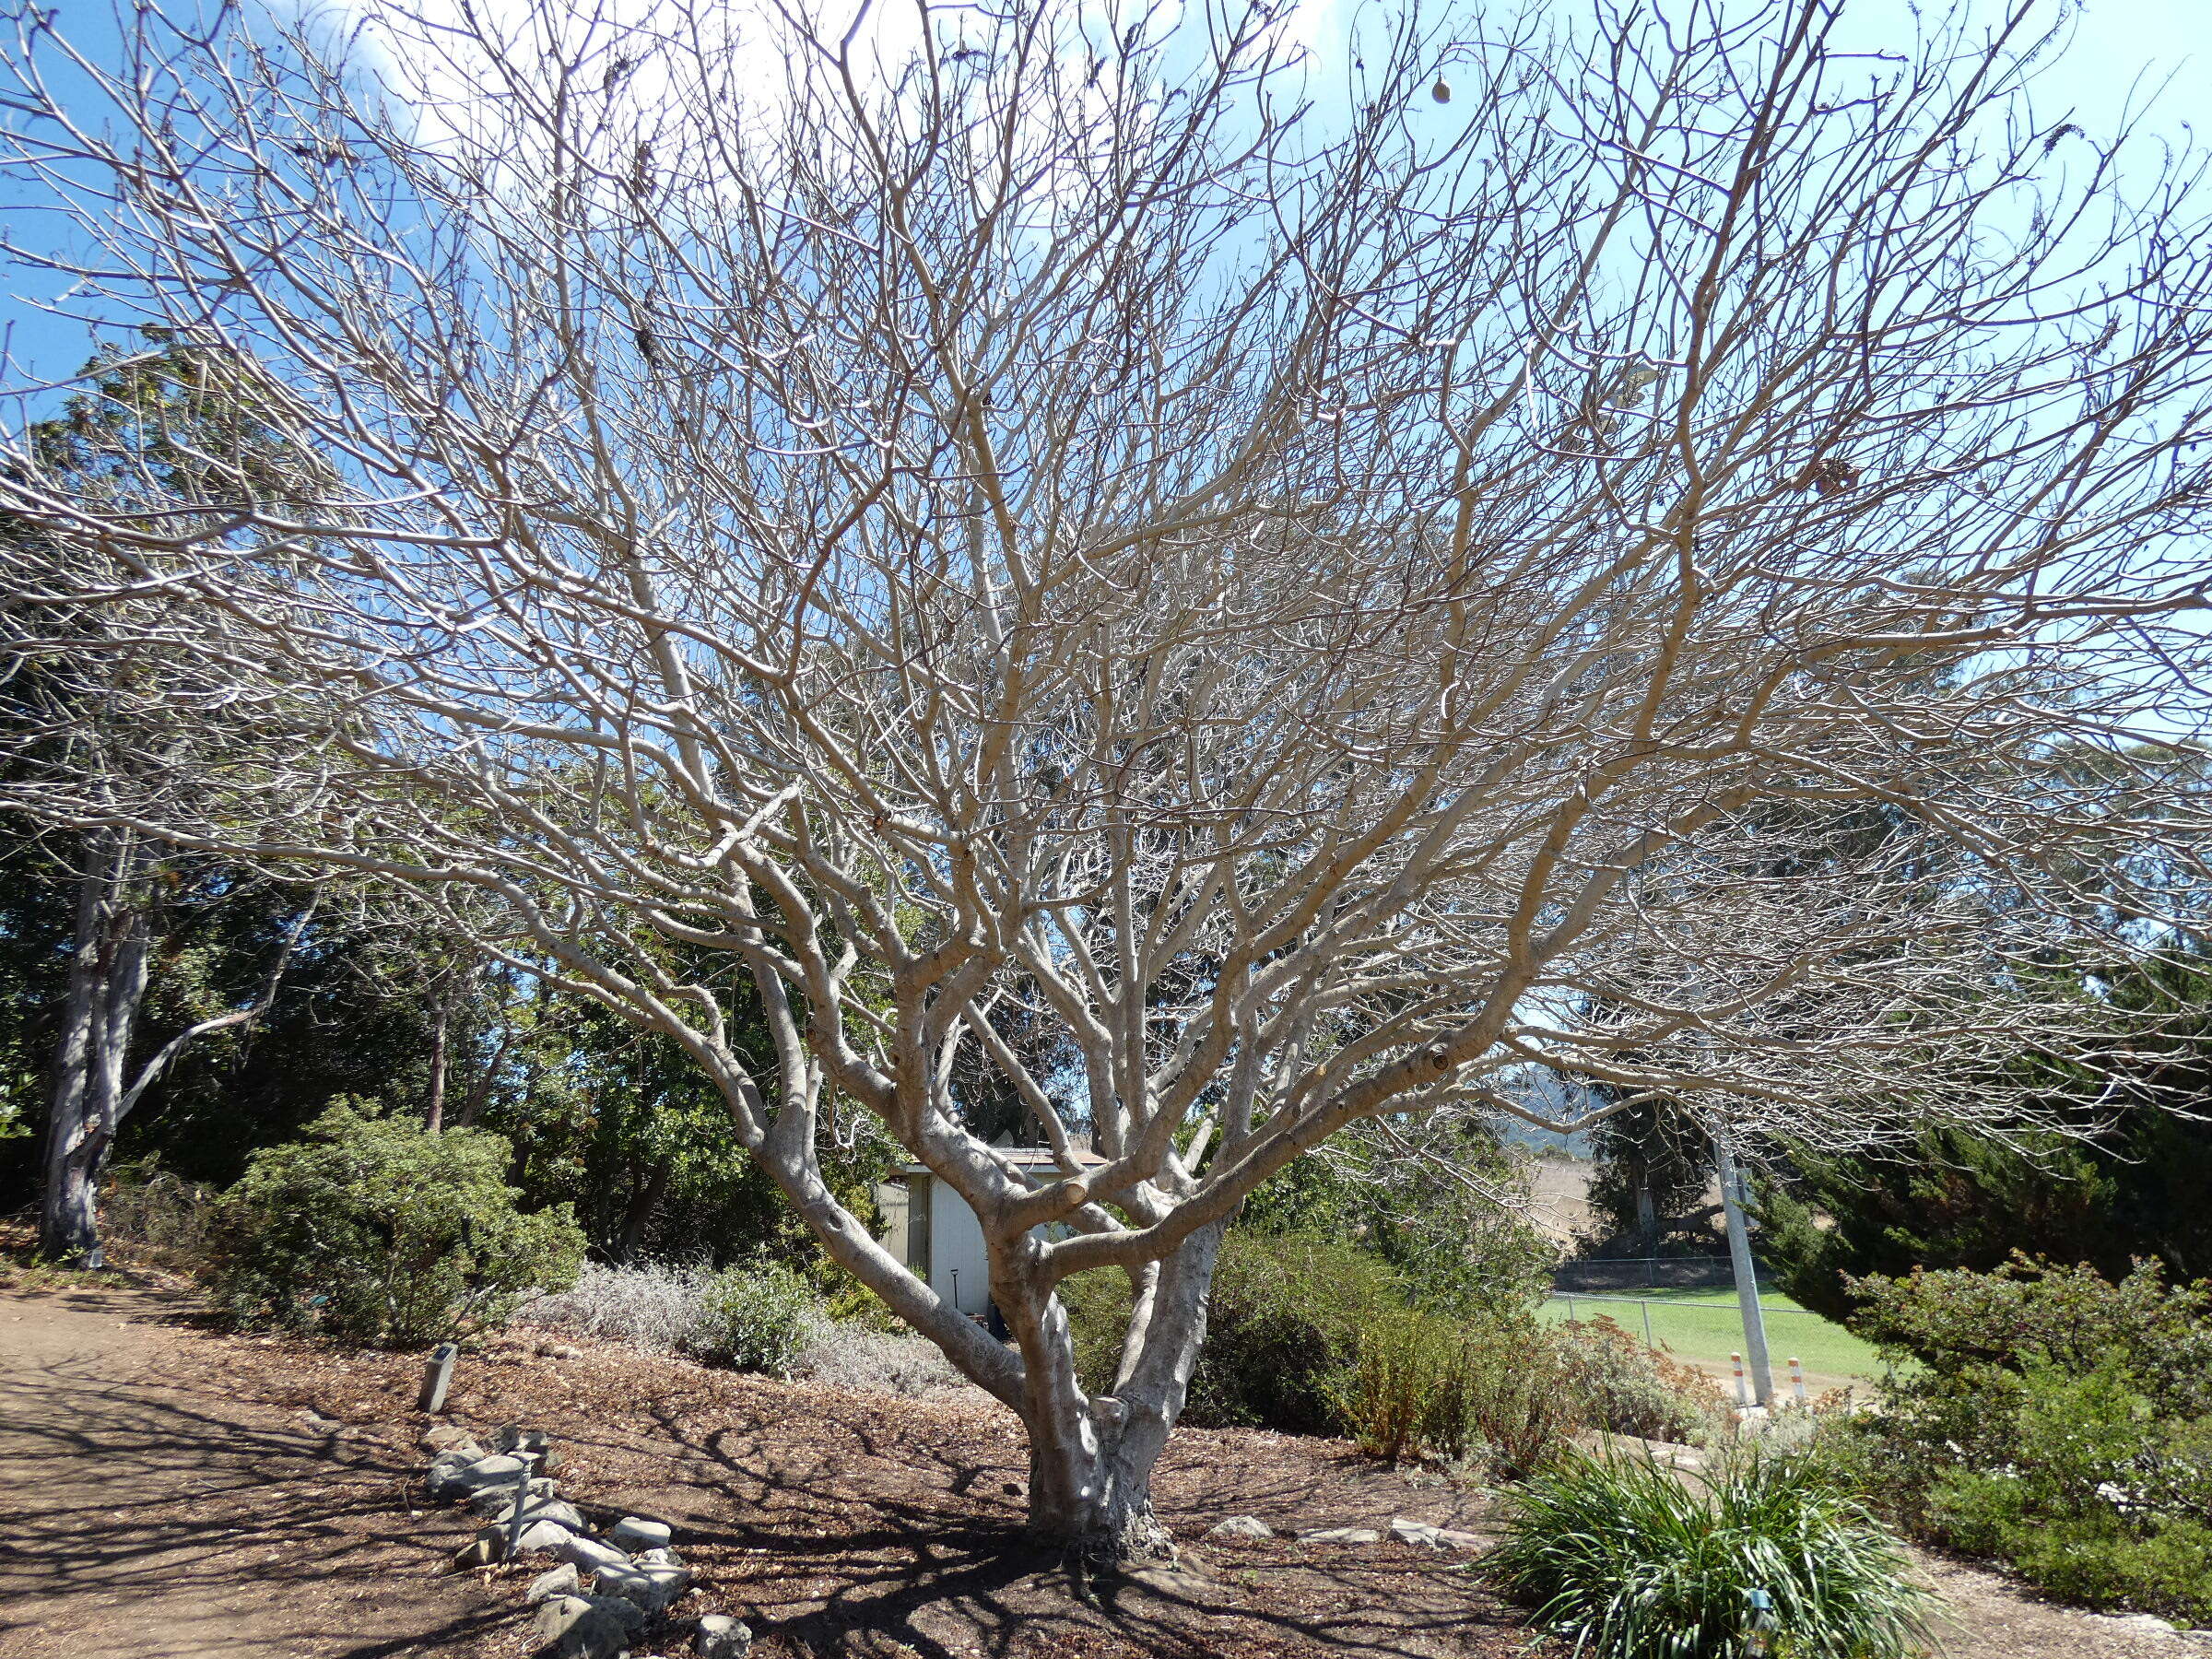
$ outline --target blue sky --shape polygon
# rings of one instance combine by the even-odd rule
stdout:
[[[2110,126],[2160,82],[2166,83],[2147,124],[2178,139],[2212,120],[2212,0],[2076,0],[2073,42],[2064,57],[2053,62],[2040,82],[2036,100],[2046,119],[2068,109],[2091,131]],[[69,374],[91,353],[94,340],[84,325],[41,313],[33,301],[54,293],[63,285],[42,273],[10,267],[0,271],[0,332],[14,360],[0,384],[11,390],[33,381]],[[1910,0],[1851,0],[1847,17],[1852,31],[1868,45],[1902,45],[1913,37]],[[95,52],[114,35],[107,0],[59,0],[61,28]],[[0,179],[0,211],[11,209],[11,235],[30,241],[37,237],[37,218],[18,210],[37,206],[14,181]],[[1329,11],[1347,7],[1350,0],[1307,0]],[[1560,7],[1580,10],[1585,0],[1555,0]],[[1327,34],[1331,18],[1311,28],[1312,35]],[[2002,0],[1984,0],[1984,10],[1994,12]]]

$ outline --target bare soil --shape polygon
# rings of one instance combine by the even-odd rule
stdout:
[[[485,1430],[512,1419],[551,1430],[566,1458],[562,1488],[591,1513],[640,1512],[670,1521],[700,1584],[678,1612],[735,1611],[754,1626],[765,1659],[1213,1659],[1559,1654],[1483,1590],[1463,1557],[1394,1544],[1335,1547],[1202,1539],[1221,1516],[1253,1512],[1285,1533],[1320,1525],[1386,1525],[1397,1514],[1485,1532],[1489,1494],[1371,1465],[1342,1443],[1244,1431],[1182,1431],[1156,1483],[1162,1518],[1187,1547],[1184,1571],[1084,1581],[1020,1538],[1025,1454],[1012,1419],[978,1394],[911,1401],[727,1375],[612,1347],[500,1340],[463,1358],[444,1420]],[[509,1659],[534,1650],[519,1596],[527,1568],[441,1572],[475,1524],[419,1500],[418,1359],[208,1332],[181,1288],[137,1275],[129,1287],[0,1293],[0,1659],[190,1659],[198,1655],[337,1659],[418,1653]],[[2030,1601],[1991,1575],[1938,1562],[1931,1566],[1955,1612],[1943,1646],[1951,1659],[2178,1659],[2194,1645]],[[667,1632],[636,1651],[675,1653],[680,1638]]]

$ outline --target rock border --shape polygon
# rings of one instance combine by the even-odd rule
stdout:
[[[674,1605],[693,1588],[691,1576],[675,1549],[673,1528],[661,1521],[622,1513],[595,1536],[581,1508],[561,1499],[552,1472],[560,1463],[547,1432],[509,1424],[494,1434],[489,1450],[466,1430],[442,1423],[426,1430],[418,1443],[431,1456],[422,1477],[425,1493],[433,1504],[463,1503],[487,1523],[451,1559],[447,1571],[459,1571],[537,1555],[553,1564],[528,1583],[523,1598],[543,1653],[557,1659],[629,1659],[632,1643],[653,1638],[681,1642],[688,1628],[670,1617]],[[688,1622],[689,1646],[700,1659],[747,1659],[753,1640],[749,1627],[732,1615],[707,1614]]]

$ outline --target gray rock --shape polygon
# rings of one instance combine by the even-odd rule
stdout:
[[[575,1564],[564,1562],[532,1581],[525,1594],[526,1604],[533,1606],[547,1599],[563,1595],[580,1595],[582,1588],[581,1579]]]
[[[586,1594],[583,1599],[618,1623],[627,1635],[634,1635],[642,1630],[648,1622],[647,1613],[635,1603],[623,1597],[599,1594]]]
[[[604,1568],[630,1566],[629,1559],[626,1553],[598,1540],[571,1533],[552,1550],[558,1559],[572,1563],[583,1573],[594,1572]]]
[[[683,1563],[679,1556],[673,1548],[655,1548],[641,1552],[636,1558],[641,1563],[680,1567]]]
[[[573,1505],[551,1496],[549,1490],[534,1494],[524,1501],[523,1520],[524,1526],[541,1521],[557,1524],[571,1532],[582,1533],[588,1531],[588,1524]],[[481,1517],[505,1524],[512,1518],[513,1492],[492,1489],[477,1494],[471,1500],[472,1510]]]
[[[516,1457],[496,1454],[471,1461],[463,1460],[450,1453],[433,1460],[426,1483],[433,1499],[469,1497],[487,1488],[502,1487],[512,1490],[524,1466]]]
[[[700,1618],[693,1643],[694,1652],[703,1659],[747,1659],[752,1642],[752,1631],[744,1621],[731,1615],[711,1614]]]
[[[457,1453],[473,1462],[488,1454],[486,1449],[479,1444],[468,1431],[456,1426],[440,1424],[426,1430],[418,1442],[423,1449],[435,1454]]]
[[[524,1526],[515,1543],[515,1553],[519,1555],[541,1552],[559,1554],[569,1540],[578,1535],[574,1531],[554,1520],[547,1519],[533,1522]],[[495,1528],[503,1541],[509,1529],[502,1524]]]
[[[1224,1538],[1268,1538],[1275,1536],[1274,1530],[1264,1521],[1252,1515],[1234,1515],[1222,1520],[1207,1530],[1206,1536]]]
[[[659,1522],[634,1516],[626,1516],[615,1524],[607,1532],[607,1538],[618,1547],[633,1553],[668,1547],[672,1535],[670,1527]]]
[[[594,1587],[599,1594],[620,1596],[633,1602],[650,1615],[662,1614],[689,1585],[689,1574],[682,1568],[648,1564],[601,1567],[594,1576]]]
[[[488,1486],[477,1488],[469,1497],[470,1507],[478,1513],[489,1513],[501,1505],[512,1505],[514,1488],[511,1482],[504,1486]],[[551,1496],[556,1485],[550,1480],[533,1477],[528,1484],[528,1490],[534,1497],[542,1498]]]
[[[589,1600],[576,1595],[552,1598],[539,1605],[532,1625],[536,1635],[559,1659],[618,1659],[627,1652],[628,1633],[621,1622]]]
[[[1302,1544],[1361,1545],[1380,1542],[1382,1535],[1377,1529],[1359,1527],[1340,1527],[1311,1530],[1298,1535],[1298,1541]]]
[[[480,1459],[463,1451],[449,1451],[439,1454],[432,1459],[425,1474],[425,1487],[428,1496],[436,1502],[468,1494],[473,1488],[461,1482],[460,1475]]]
[[[1482,1541],[1478,1534],[1439,1527],[1427,1523],[1397,1517],[1390,1524],[1390,1535],[1399,1542],[1413,1545],[1423,1545],[1435,1549],[1455,1548],[1465,1549],[1478,1547]]]

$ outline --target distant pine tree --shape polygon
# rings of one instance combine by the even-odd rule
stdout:
[[[1711,1139],[1702,1125],[1685,1116],[1672,1101],[1649,1097],[1631,1100],[1592,1128],[1591,1142],[1596,1171],[1586,1195],[1594,1225],[1583,1242],[1591,1253],[1641,1255],[1702,1253],[1713,1247],[1709,1193],[1714,1177]],[[1607,1086],[1594,1085],[1592,1091],[1603,1101],[1611,1093]]]
[[[1759,1206],[1766,1230],[1760,1246],[1785,1290],[1806,1305],[1838,1317],[1851,1310],[1843,1276],[1903,1274],[1917,1266],[1992,1271],[2018,1251],[2063,1264],[2086,1264],[2115,1281],[2138,1259],[2156,1260],[2174,1281],[2212,1277],[2212,1212],[2202,1197],[2212,1182],[2212,956],[2199,952],[2157,972],[2102,983],[2097,995],[2144,1016],[2147,1034],[2123,1064],[2100,1073],[2025,1057],[2018,1065],[2048,1070],[2053,1096],[2073,1099],[2081,1134],[2017,1137],[2014,1145],[1962,1127],[1932,1130],[1888,1159],[1826,1159],[1802,1151],[1759,1181]],[[2152,1100],[2198,1116],[2147,1108]]]

